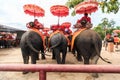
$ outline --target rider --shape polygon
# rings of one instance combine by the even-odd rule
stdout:
[[[35,19],[34,22],[34,27],[38,29],[43,29],[45,27],[37,20],[39,19]]]
[[[85,20],[90,23],[91,23],[91,19],[88,15],[88,13],[84,13],[84,16],[76,22],[79,23],[82,21],[80,20]]]
[[[90,28],[92,27],[91,19],[88,15],[88,13],[85,13],[83,17],[77,21],[77,25],[78,23],[81,27],[81,24],[80,24],[82,20],[86,20],[87,22],[87,23],[85,27],[89,29]]]

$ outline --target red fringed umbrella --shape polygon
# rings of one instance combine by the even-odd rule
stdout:
[[[43,10],[41,7],[34,4],[27,4],[23,6],[23,7],[25,13],[30,15],[33,16],[35,17],[33,18],[38,17],[43,17],[45,14],[44,8]]]
[[[70,28],[71,24],[70,22],[65,22],[60,25],[65,27],[63,28]]]
[[[98,9],[98,2],[93,0],[88,0],[90,1],[86,1],[82,2],[75,6],[75,8],[74,8],[76,13],[81,14],[87,13],[90,14],[93,12],[97,11]]]
[[[59,24],[59,17],[63,17],[68,15],[69,13],[69,8],[67,6],[63,5],[55,5],[51,7],[50,6],[50,11],[54,16],[58,16],[58,26]]]
[[[120,33],[120,30],[113,30],[113,32],[118,33]]]

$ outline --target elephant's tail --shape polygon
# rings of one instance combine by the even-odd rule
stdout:
[[[58,35],[59,39],[59,42],[58,40],[56,44],[51,46],[50,49],[52,49],[58,46],[59,45],[60,45],[62,38],[62,36],[60,32],[59,34],[61,35]]]
[[[42,53],[40,54],[50,56],[52,55],[45,54],[39,51],[34,48],[29,40],[26,40],[27,44],[33,51],[37,53]]]
[[[104,61],[110,64],[112,63],[108,61],[107,62],[104,58],[103,59],[99,53],[101,52],[98,50],[99,45],[98,47],[98,44],[100,43],[95,44],[97,43],[94,41],[92,42],[95,42],[94,45],[96,51],[98,56]]]

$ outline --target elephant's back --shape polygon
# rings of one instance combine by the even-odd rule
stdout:
[[[26,41],[26,37],[29,35],[29,31],[26,32],[22,35],[20,43],[22,44],[22,43]]]
[[[101,39],[100,35],[95,31],[90,29],[88,29],[83,31],[76,37],[84,39],[89,39],[93,38],[94,40],[94,38],[99,39]]]
[[[66,42],[67,42],[66,38],[63,34],[59,33],[58,33],[54,35],[50,38],[50,42],[53,46],[54,45],[60,42],[60,43],[67,44]]]
[[[93,30],[89,29],[88,29],[84,31],[83,31],[76,37],[75,42],[78,44],[82,44],[80,43],[85,44],[93,44],[95,42],[99,42],[97,43],[101,44],[102,40],[99,34]]]
[[[36,43],[37,45],[37,43],[42,41],[42,39],[39,34],[33,31],[28,31],[24,33],[21,38],[21,44],[26,44],[27,42],[28,41],[35,44]]]

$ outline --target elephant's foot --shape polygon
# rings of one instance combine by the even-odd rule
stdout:
[[[63,64],[65,64],[65,62],[60,63]]]
[[[98,78],[98,76],[99,78],[98,73],[92,73],[92,75],[94,78]]]
[[[55,57],[52,57],[52,59],[55,59]]]
[[[26,74],[30,72],[26,71],[23,71],[22,75],[23,74]]]
[[[95,80],[95,78],[91,76],[87,76],[85,80]]]
[[[82,62],[83,60],[81,58],[77,58],[77,60]]]
[[[45,56],[42,56],[42,60],[46,59]]]
[[[36,60],[40,60],[38,56],[36,59]]]
[[[35,73],[35,71],[30,71],[33,73]]]

